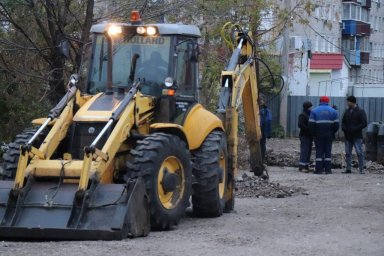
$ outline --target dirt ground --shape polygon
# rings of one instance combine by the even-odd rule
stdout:
[[[0,241],[0,255],[88,255],[181,255],[185,256],[210,255],[354,255],[384,255],[384,175],[372,173],[361,175],[356,172],[350,175],[342,174],[340,169],[333,170],[333,175],[319,175],[299,173],[295,167],[269,167],[270,179],[270,186],[292,192],[282,198],[271,196],[248,197],[243,193],[236,201],[236,211],[215,219],[200,219],[193,217],[189,211],[186,216],[174,230],[166,232],[151,232],[147,238],[129,239],[121,241],[42,242],[18,242]],[[241,171],[238,178],[250,176],[249,172]],[[274,149],[283,148],[284,141],[280,141]]]

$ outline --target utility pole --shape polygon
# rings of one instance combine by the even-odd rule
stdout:
[[[288,100],[289,84],[288,73],[289,69],[288,65],[289,49],[289,29],[286,25],[283,32],[282,55],[282,59],[281,57],[283,74],[285,84],[280,96],[280,118],[279,122],[283,127],[285,132],[287,132],[287,125],[288,117],[287,119]],[[285,0],[282,4],[285,10],[291,10],[291,0]]]

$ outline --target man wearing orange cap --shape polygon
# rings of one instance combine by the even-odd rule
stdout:
[[[330,99],[326,96],[320,97],[320,102],[319,106],[314,109],[311,113],[309,120],[309,126],[311,133],[314,137],[316,152],[316,167],[315,174],[321,174],[325,172],[325,174],[331,174],[331,160],[332,142],[335,134],[339,128],[339,121],[338,114],[335,109],[329,106]]]

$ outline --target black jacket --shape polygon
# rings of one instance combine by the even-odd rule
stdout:
[[[367,119],[365,111],[357,106],[351,111],[351,109],[349,108],[345,110],[342,121],[342,129],[345,135],[345,139],[350,140],[355,139],[359,139],[363,138],[362,131],[367,125]]]
[[[310,112],[303,111],[299,116],[298,121],[298,126],[300,129],[299,137],[308,137],[312,138],[312,136],[311,132],[309,128],[309,116]]]

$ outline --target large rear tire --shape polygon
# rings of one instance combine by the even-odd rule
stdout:
[[[151,223],[151,228],[157,230],[167,230],[179,222],[189,204],[189,199],[191,195],[191,166],[189,154],[185,142],[176,136],[163,133],[154,133],[142,140],[137,141],[137,146],[130,151],[129,159],[127,162],[127,176],[134,178],[140,176],[144,179],[145,184],[150,203]]]
[[[25,129],[22,133],[17,135],[15,140],[9,144],[9,148],[6,153],[3,154],[3,160],[4,160],[2,173],[0,171],[0,179],[5,180],[14,180],[16,172],[19,158],[20,154],[20,146],[26,144],[32,137],[37,131],[39,127],[29,128]],[[32,146],[39,147],[43,140],[43,136],[38,136]]]
[[[196,216],[203,217],[217,217],[222,215],[225,207],[228,179],[228,167],[227,144],[225,134],[220,131],[212,131],[207,137],[199,149],[193,152],[194,159],[193,166],[193,174],[195,178],[194,184],[192,185],[193,191],[192,201],[193,205],[193,211]]]

